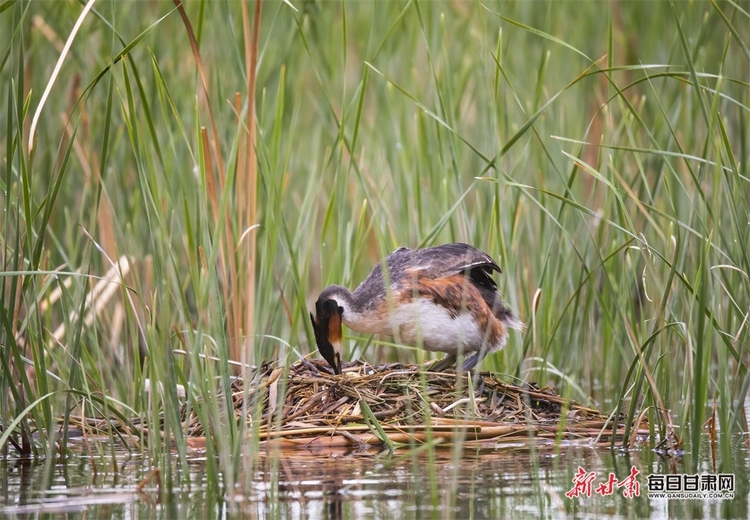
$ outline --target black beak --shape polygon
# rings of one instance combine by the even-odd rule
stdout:
[[[316,315],[310,312],[310,316],[314,331],[318,350],[321,355],[328,363],[332,368],[335,374],[341,374],[341,340],[342,336],[341,325],[341,314],[343,309],[338,306],[336,301],[332,300],[322,301],[316,303]]]

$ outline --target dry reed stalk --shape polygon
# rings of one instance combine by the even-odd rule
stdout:
[[[125,285],[124,278],[129,273],[131,266],[130,260],[126,256],[122,256],[115,265],[112,266],[102,279],[97,282],[91,291],[87,294],[85,304],[86,314],[84,318],[84,323],[88,328],[93,324],[94,320],[103,310],[113,296]],[[61,323],[50,337],[57,343],[61,343],[66,330],[66,323]],[[77,311],[71,310],[68,322],[73,323],[77,320]],[[58,299],[59,295],[53,291],[53,296]]]
[[[447,446],[461,439],[466,446],[482,447],[543,441],[585,441],[598,444],[614,439],[624,443],[622,418],[613,421],[598,411],[561,397],[548,388],[539,388],[533,385],[517,386],[499,381],[493,374],[483,373],[473,392],[467,391],[468,377],[451,373],[421,372],[422,367],[387,364],[376,367],[351,362],[340,376],[330,375],[324,362],[303,360],[289,367],[285,394],[272,399],[267,389],[272,385],[277,389],[284,385],[277,385],[281,368],[259,367],[254,376],[255,385],[243,390],[241,380],[236,380],[232,391],[236,419],[242,421],[243,392],[257,400],[259,391],[264,392],[262,422],[254,424],[250,417],[245,417],[249,430],[260,439],[262,446],[269,448],[280,442],[285,447],[342,447],[383,445],[382,433],[395,444],[438,442]],[[198,449],[203,429],[195,413],[185,418],[193,447]],[[361,412],[360,402],[366,403],[379,423],[379,431],[375,431]],[[645,418],[640,416],[635,428],[638,435],[648,435],[648,428],[642,428]],[[430,425],[425,425],[423,418],[430,413]]]
[[[173,0],[185,27],[196,65],[201,85],[200,94],[208,115],[211,130],[210,134],[202,128],[202,136],[205,159],[207,183],[214,221],[218,225],[224,217],[224,231],[222,239],[218,241],[220,258],[219,263],[223,285],[222,294],[227,312],[227,327],[230,339],[229,356],[232,360],[241,361],[240,343],[243,335],[243,300],[238,290],[232,290],[241,278],[232,240],[235,235],[231,215],[231,207],[227,203],[225,215],[219,215],[217,209],[220,205],[219,194],[224,194],[226,175],[226,169],[221,150],[216,122],[211,106],[207,76],[195,35],[181,0]],[[213,177],[212,163],[215,159],[217,168],[216,178],[219,182],[212,187],[208,185],[209,177]]]
[[[259,37],[262,6],[261,0],[256,0],[252,31],[251,33],[247,1],[242,1],[242,11],[247,83],[247,96],[246,137],[239,162],[245,169],[238,176],[238,208],[245,210],[240,222],[243,238],[244,232],[257,224],[257,164],[255,110],[255,98]],[[243,325],[244,340],[242,344],[243,348],[239,358],[244,363],[253,362],[248,358],[252,351],[254,340],[256,243],[257,245],[256,233],[251,232],[244,242],[244,255],[247,261],[244,279],[243,306],[245,310]]]

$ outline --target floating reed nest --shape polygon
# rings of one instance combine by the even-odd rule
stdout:
[[[503,382],[490,372],[469,375],[450,372],[430,372],[419,366],[395,364],[371,365],[360,362],[346,363],[342,375],[332,375],[325,361],[305,359],[290,366],[288,370],[264,368],[255,376],[251,388],[244,388],[238,379],[233,385],[233,400],[236,416],[240,421],[244,413],[250,429],[258,435],[262,448],[352,448],[367,449],[398,444],[419,444],[431,442],[449,445],[459,442],[470,448],[494,448],[511,444],[551,441],[583,441],[588,444],[609,445],[613,437],[621,444],[625,428],[621,416],[617,419],[559,396],[549,388],[540,388],[533,384],[518,386]],[[204,433],[200,422],[193,412],[186,417],[193,447],[199,448]],[[648,431],[633,428],[631,440],[638,434],[648,435]]]

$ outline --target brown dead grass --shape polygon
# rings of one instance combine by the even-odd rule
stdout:
[[[289,367],[287,376],[283,368],[262,367],[257,374],[252,387],[245,389],[237,379],[233,386],[233,400],[236,418],[242,420],[242,410],[260,409],[260,424],[253,424],[252,413],[248,411],[246,419],[251,432],[258,435],[262,446],[288,448],[326,448],[351,447],[366,449],[391,443],[420,444],[433,442],[448,445],[460,442],[469,447],[494,448],[500,445],[548,441],[582,441],[588,444],[607,445],[613,436],[622,444],[623,420],[613,421],[600,412],[561,397],[549,388],[539,388],[534,385],[517,386],[499,381],[495,375],[486,372],[473,379],[474,392],[468,390],[470,379],[466,374],[457,375],[452,372],[427,372],[421,366],[393,364],[374,366],[359,362],[347,363],[341,375],[333,376],[324,361],[304,360]],[[200,421],[192,412],[187,418],[191,447],[200,449],[204,434]],[[251,400],[245,408],[242,402],[246,398]],[[639,430],[637,434],[648,435],[647,430]]]

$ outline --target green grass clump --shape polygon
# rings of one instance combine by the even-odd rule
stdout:
[[[729,433],[745,427],[743,405],[750,381],[744,362],[749,344],[750,270],[749,148],[750,59],[747,9],[735,3],[498,2],[266,2],[261,11],[234,1],[191,2],[182,9],[169,2],[100,2],[86,15],[67,52],[61,53],[84,4],[0,2],[0,84],[6,99],[0,112],[2,265],[0,280],[0,422],[3,448],[52,455],[58,419],[118,414],[124,424],[134,415],[150,427],[141,440],[156,462],[175,448],[186,457],[178,384],[211,436],[207,459],[231,487],[243,453],[251,453],[243,428],[230,418],[231,357],[253,366],[270,360],[285,366],[315,350],[307,309],[329,282],[355,287],[381,257],[397,247],[466,241],[493,255],[504,270],[497,280],[509,305],[528,324],[525,333],[512,333],[507,350],[484,361],[484,368],[559,387],[562,394],[634,415],[651,406],[650,423],[662,436],[669,430],[664,409],[671,410],[696,451],[715,401],[724,464],[731,465]],[[347,355],[413,362],[418,354],[355,338]],[[245,415],[258,418],[257,406],[249,404]]]

